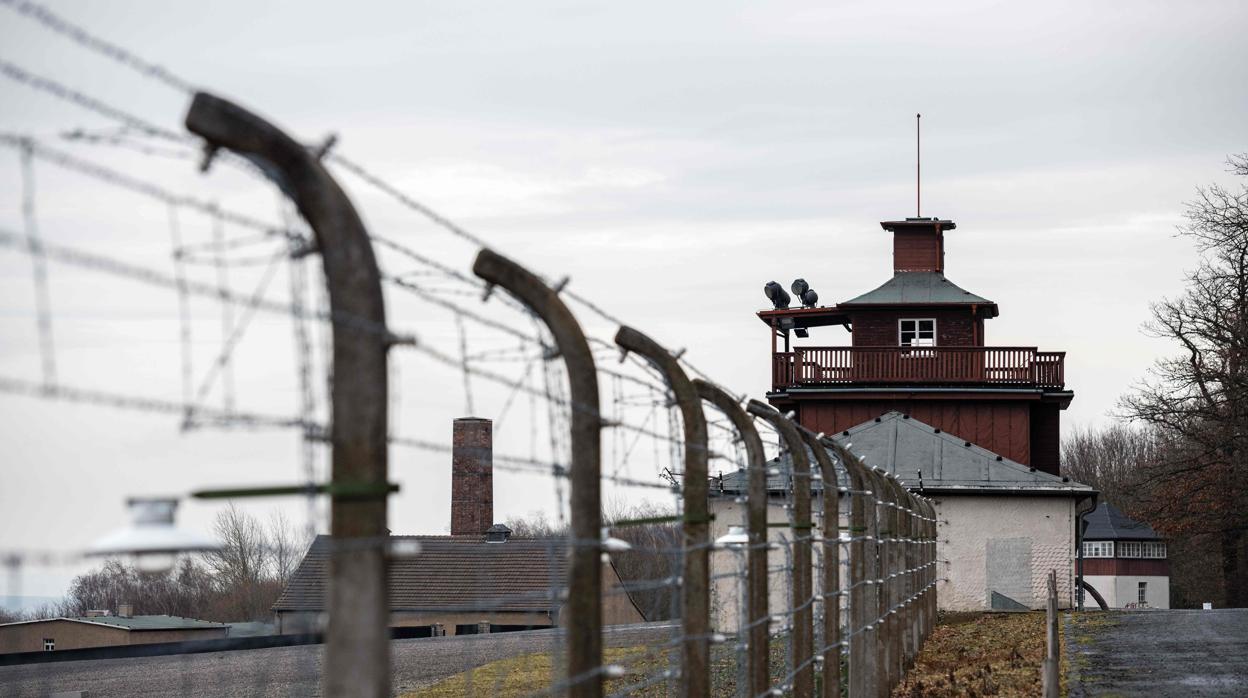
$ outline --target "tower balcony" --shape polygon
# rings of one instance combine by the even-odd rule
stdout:
[[[795,387],[898,386],[955,386],[1024,387],[1061,390],[1064,386],[1064,352],[1043,352],[1034,347],[998,347],[954,346],[928,347],[906,346],[880,346],[876,347],[795,347],[790,352],[776,352],[773,357],[773,392]]]

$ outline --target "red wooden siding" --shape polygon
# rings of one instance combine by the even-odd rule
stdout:
[[[1030,402],[969,402],[945,400],[920,399],[879,400],[859,399],[843,402],[799,403],[799,419],[803,425],[817,432],[836,433],[869,421],[891,410],[900,412],[941,430],[1023,464],[1030,464]]]
[[[911,319],[936,318],[937,346],[983,346],[982,320],[978,321],[980,326],[978,336],[976,332],[976,321],[969,308],[958,310],[936,310],[916,308],[904,311],[859,311],[851,314],[852,342],[854,346],[870,347],[899,346],[899,332],[898,321],[903,318]]]
[[[894,272],[917,271],[938,272],[943,270],[943,235],[930,230],[920,231],[894,231]]]
[[[1170,576],[1168,561],[1167,559],[1115,558],[1084,558],[1083,563],[1083,576]]]

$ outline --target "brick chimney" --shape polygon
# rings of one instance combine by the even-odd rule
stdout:
[[[476,418],[458,418],[453,422],[452,456],[451,536],[483,536],[493,523],[492,454],[492,420]]]
[[[118,606],[117,616],[123,618],[129,618],[133,617],[133,605],[129,603],[123,603]]]
[[[894,274],[906,272],[933,272],[944,273],[944,261],[943,232],[957,227],[953,221],[934,218],[907,218],[901,221],[889,221],[881,222],[882,228],[893,233],[894,238],[893,251]]]

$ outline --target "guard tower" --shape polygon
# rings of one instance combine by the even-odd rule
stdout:
[[[837,434],[894,410],[1017,462],[1056,475],[1059,468],[1060,413],[1074,397],[1064,384],[1064,352],[1040,351],[1035,347],[988,347],[984,322],[998,315],[997,303],[958,287],[945,276],[944,234],[957,228],[953,221],[934,218],[910,218],[880,223],[893,237],[893,276],[876,289],[828,307],[821,306],[808,294],[809,307],[789,307],[788,294],[768,292],[776,308],[757,313],[772,334],[772,389],[767,399],[782,411],[794,410],[802,424],[816,431]],[[841,326],[851,333],[851,346],[829,346],[808,341],[811,330]],[[801,306],[803,293],[794,287]]]

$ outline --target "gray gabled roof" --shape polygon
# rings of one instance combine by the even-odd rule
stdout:
[[[412,536],[392,536],[391,541],[405,541],[419,544],[418,554],[397,556],[390,560],[388,578],[391,611],[450,611],[487,610],[518,612],[545,612],[558,607],[567,572],[567,542],[563,539],[511,539],[503,543],[488,543],[482,537]],[[273,607],[274,611],[320,611],[324,609],[328,585],[328,569],[331,538],[322,535],[317,537]]]
[[[1084,540],[1162,540],[1163,538],[1150,525],[1130,519],[1118,509],[1105,501],[1101,501],[1094,510],[1083,516],[1086,526],[1083,536]]]
[[[873,420],[858,425],[833,437],[839,442],[850,445],[852,451],[865,458],[866,463],[893,472],[906,487],[927,492],[980,494],[1007,493],[1077,495],[1093,494],[1094,490],[1089,486],[1031,468],[895,411],[890,411]],[[767,464],[776,473],[768,475],[768,488],[773,491],[787,490],[792,466],[789,454],[785,453]],[[747,474],[741,470],[723,475],[722,492],[729,493],[745,492]],[[712,491],[722,491],[718,477],[712,481]],[[821,483],[816,479],[811,482],[813,491],[821,491]]]
[[[975,304],[996,307],[994,302],[974,294],[959,287],[947,279],[941,272],[898,272],[884,284],[873,290],[849,300],[838,303],[838,307],[866,305],[932,304],[942,305],[961,304]]]
[[[15,625],[22,623],[36,623],[60,620],[114,627],[132,631],[159,630],[192,630],[225,629],[230,627],[226,624],[178,616],[160,615],[141,615],[128,617],[112,616],[83,616],[71,617],[65,616],[6,624]]]

